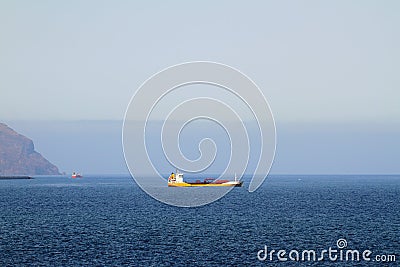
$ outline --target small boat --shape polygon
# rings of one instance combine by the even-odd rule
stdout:
[[[223,186],[227,187],[242,187],[243,183],[243,182],[238,180],[235,173],[235,176],[234,181],[226,180],[220,180],[213,178],[207,178],[202,181],[201,180],[197,180],[193,182],[184,181],[183,176],[183,174],[178,172],[174,173],[171,174],[168,179],[168,187],[198,187],[202,186],[213,187],[219,187]]]
[[[82,178],[83,177],[82,174],[74,172],[73,172],[71,176],[73,178]]]

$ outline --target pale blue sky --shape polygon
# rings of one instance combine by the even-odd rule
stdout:
[[[207,60],[221,62],[242,70],[257,83],[268,98],[276,119],[280,121],[376,121],[399,122],[400,114],[400,76],[397,72],[400,68],[400,3],[396,1],[263,1],[248,3],[244,1],[167,1],[34,1],[0,1],[0,100],[0,114],[3,119],[48,119],[63,120],[86,119],[121,119],[130,98],[141,83],[154,73],[170,65],[193,60]]]
[[[235,67],[253,79],[267,97],[277,123],[277,156],[271,172],[281,173],[399,173],[400,129],[400,1],[395,1],[230,1],[0,1],[0,119],[34,140],[38,150],[65,171],[79,170],[88,173],[113,173],[126,172],[121,145],[121,121],[131,96],[147,78],[164,68],[178,63],[196,60],[216,61]],[[98,124],[86,120],[116,120]],[[33,123],[38,120],[50,122]]]

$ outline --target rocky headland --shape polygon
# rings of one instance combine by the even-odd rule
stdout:
[[[47,160],[39,153],[35,151],[33,141],[26,137],[18,133],[3,123],[0,123],[0,176],[12,176],[27,175],[31,176],[36,175],[60,175],[58,168]]]

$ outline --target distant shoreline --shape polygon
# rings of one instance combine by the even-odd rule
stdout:
[[[33,177],[25,175],[11,175],[7,176],[0,176],[0,180],[6,180],[21,179],[33,179]]]

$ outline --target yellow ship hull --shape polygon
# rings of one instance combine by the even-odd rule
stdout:
[[[235,182],[219,183],[221,184],[215,183],[195,183],[177,182],[171,182],[173,183],[168,183],[168,186],[171,187],[241,187],[243,183],[241,182]]]

